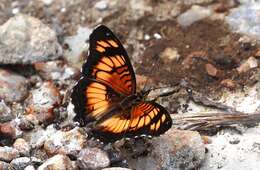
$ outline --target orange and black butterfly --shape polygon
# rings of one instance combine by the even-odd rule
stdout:
[[[92,131],[94,136],[105,142],[113,142],[125,137],[133,137],[145,135],[150,136],[157,136],[168,130],[172,125],[172,120],[166,109],[153,101],[146,101],[145,99],[150,90],[146,91],[136,92],[136,80],[134,71],[127,53],[121,43],[112,32],[105,26],[101,25],[96,28],[90,36],[90,40],[89,55],[86,62],[83,66],[82,71],[82,76],[73,89],[72,96],[72,102],[74,105],[74,110],[76,113],[75,120],[80,122],[85,125],[91,122],[95,122]]]

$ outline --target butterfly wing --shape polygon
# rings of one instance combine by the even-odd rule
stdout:
[[[89,55],[87,61],[83,66],[83,72],[84,76],[101,81],[112,88],[119,93],[127,96],[131,94],[135,93],[136,87],[136,81],[134,71],[130,62],[130,60],[124,48],[120,42],[112,32],[106,26],[100,25],[102,26],[97,27],[90,36],[90,40]]]
[[[132,107],[130,113],[131,117],[127,117],[123,116],[128,114],[121,113],[114,116],[106,120],[97,126],[93,131],[93,135],[98,138],[105,143],[109,142],[113,142],[120,139],[124,137],[128,137],[130,138],[143,135],[150,136],[158,136],[162,134],[168,130],[172,125],[172,120],[169,114],[165,108],[158,104],[154,102],[142,102],[137,105]]]
[[[74,120],[79,122],[83,125],[84,125],[90,122],[98,120],[103,116],[109,112],[113,112],[116,108],[115,105],[121,100],[120,95],[121,94],[116,93],[112,88],[103,83],[93,79],[90,79],[86,77],[82,77],[73,89],[71,97],[72,98],[72,102],[74,106],[74,110],[76,113],[76,117],[75,115]]]
[[[92,121],[97,120],[105,114],[115,109],[115,104],[116,104],[125,97],[134,93],[136,89],[136,81],[134,71],[132,67],[128,56],[124,48],[120,42],[112,32],[106,26],[100,25],[102,26],[97,27],[90,36],[90,42],[89,55],[86,62],[83,66],[82,71],[83,75],[81,79],[73,89],[72,96],[72,102],[74,105],[74,110],[76,114],[75,120],[86,123]]]

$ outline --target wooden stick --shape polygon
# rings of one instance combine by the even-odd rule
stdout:
[[[201,113],[181,115],[174,115],[172,116],[173,120],[173,126],[176,128],[186,130],[206,131],[214,129],[223,126],[227,126],[237,124],[241,124],[248,125],[258,123],[260,122],[260,112],[256,112],[258,113]]]

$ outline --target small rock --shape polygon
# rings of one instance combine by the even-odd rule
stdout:
[[[87,28],[83,27],[79,27],[77,31],[77,34],[73,36],[67,37],[66,36],[64,41],[65,43],[68,47],[68,49],[64,51],[64,56],[69,63],[77,64],[78,63],[82,60],[81,55],[84,51],[87,51],[88,47],[88,43],[85,43],[89,40],[89,36],[92,32],[92,29]]]
[[[128,168],[116,167],[112,167],[110,168],[104,168],[101,170],[132,170]]]
[[[24,168],[26,169],[23,170],[35,170],[34,166],[32,165],[30,165]]]
[[[131,157],[127,157],[129,165],[132,169],[147,169],[151,170],[164,169],[172,169],[176,170],[185,169],[194,169],[198,168],[203,161],[205,156],[205,147],[201,137],[198,132],[190,131],[184,131],[171,129],[163,135],[157,138],[152,139],[150,147],[148,154],[146,152],[146,156],[139,156],[135,158]]]
[[[46,5],[51,5],[53,2],[53,0],[40,0]]]
[[[46,127],[48,128],[44,129],[40,128],[32,130],[34,131],[32,132],[31,133],[29,143],[32,148],[39,148],[43,146],[45,141],[48,139],[49,139],[49,137],[57,132],[57,129],[54,128],[53,124],[48,126]]]
[[[12,169],[11,165],[5,162],[1,161],[0,162],[0,170],[12,170]]]
[[[13,146],[17,151],[18,149],[18,153],[19,152],[21,156],[29,156],[30,154],[30,147],[28,143],[22,138],[17,138],[13,145]]]
[[[191,8],[177,17],[177,21],[181,26],[185,27],[189,26],[195,22],[203,19],[210,16],[212,13],[212,11],[210,9],[196,5],[193,5]]]
[[[79,128],[77,127],[67,132],[57,131],[56,133],[50,134],[52,135],[48,137],[44,144],[44,148],[48,155],[53,155],[58,153],[60,154],[64,154],[77,155],[78,152],[84,148],[86,141],[86,140],[85,136],[81,133]]]
[[[54,60],[56,61],[43,62],[39,62],[34,65],[36,70],[40,72],[38,73],[46,80],[63,80],[76,78],[80,73],[79,69],[69,66],[69,65],[64,63],[64,61],[60,60]]]
[[[110,165],[110,161],[107,154],[103,151],[98,148],[86,148],[82,150],[81,150],[77,159],[77,163],[80,168],[85,169],[97,169],[104,168]]]
[[[25,131],[32,130],[34,127],[33,121],[32,123],[30,120],[28,120],[24,117],[20,119],[19,126],[20,129]]]
[[[26,157],[18,157],[20,158],[13,159],[10,164],[11,164],[14,169],[17,170],[22,170],[26,167],[31,163],[30,158]]]
[[[155,39],[161,39],[163,37],[158,33],[154,33],[154,35],[153,35]]]
[[[66,170],[64,169],[69,170],[73,170],[73,168],[72,161],[69,159],[70,158],[64,155],[59,154],[57,155],[56,155],[50,158],[39,167],[38,170]]]
[[[246,0],[247,3],[239,5],[237,8],[233,8],[229,14],[225,19],[225,20],[233,31],[234,32],[243,33],[241,34],[247,35],[258,40],[260,40],[260,31],[259,26],[260,22],[259,17],[260,4],[259,1],[250,1]]]
[[[4,147],[0,147],[0,160],[2,161],[9,162],[13,160],[14,159],[19,157],[19,152],[15,149],[11,147],[5,146]]]
[[[220,84],[232,90],[235,89],[236,85],[234,81],[230,79],[226,79],[222,80]]]
[[[183,0],[183,2],[185,5],[189,5],[198,4],[209,3],[213,1],[214,0]]]
[[[59,91],[52,82],[44,82],[38,89],[32,90],[27,102],[28,102],[28,106],[26,109],[27,113],[34,115],[38,122],[41,123],[50,123],[55,119],[57,115],[55,114],[54,109],[60,105],[61,101],[61,97]]]
[[[12,120],[13,116],[11,113],[11,109],[5,104],[4,100],[1,100],[0,103],[0,123],[6,122]]]
[[[7,122],[0,124],[0,135],[5,137],[8,138],[12,139],[16,139],[17,135],[18,137],[20,132],[18,133],[19,130],[16,127],[14,122],[12,121],[8,122]]]
[[[237,69],[238,73],[241,73],[246,72],[253,68],[256,68],[258,66],[258,62],[256,58],[252,57],[249,57],[248,60],[241,64]]]
[[[255,57],[258,59],[260,59],[260,50],[256,52]]]
[[[224,71],[216,68],[215,66],[209,63],[208,62],[205,66],[206,70],[208,74],[209,75],[213,77],[219,77],[217,78],[222,77],[224,76]]]
[[[57,58],[62,55],[62,49],[57,40],[56,33],[47,26],[43,24],[40,20],[30,16],[22,14],[18,14],[10,19],[0,27],[0,64],[31,64],[35,62],[50,60]]]
[[[5,100],[7,102],[17,102],[23,100],[28,94],[27,85],[27,81],[24,77],[14,73],[6,70],[0,69],[0,98]],[[0,51],[0,57],[1,55],[1,50]],[[0,48],[1,49],[1,46]]]
[[[108,1],[106,0],[101,0],[97,2],[94,6],[96,9],[101,10],[99,11],[106,10],[108,7]]]
[[[180,56],[177,50],[178,49],[172,48],[168,48],[170,47],[166,48],[165,49],[160,55],[160,57],[164,58],[162,59],[167,59],[171,61],[173,60],[176,61],[180,58]]]

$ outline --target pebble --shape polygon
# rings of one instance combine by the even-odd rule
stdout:
[[[101,11],[106,10],[108,7],[108,1],[106,0],[101,0],[97,2],[94,6],[95,8]]]
[[[33,17],[27,15],[21,14],[17,14],[1,26],[0,27],[0,64],[31,64],[35,62],[50,60],[57,58],[62,55],[62,49],[57,40],[56,33],[51,29],[39,20]]]
[[[63,80],[72,79],[78,77],[80,74],[80,70],[74,67],[72,67],[65,63],[64,61],[60,60],[54,60],[56,61],[43,62],[39,62],[34,65],[35,68],[39,73],[45,80]]]
[[[180,56],[180,55],[177,50],[178,49],[168,47],[164,49],[164,50],[160,55],[161,58],[172,61],[176,61],[179,60]]]
[[[6,122],[12,120],[13,116],[11,113],[11,109],[8,107],[4,101],[5,100],[1,100],[0,103],[0,123]]]
[[[58,153],[61,154],[67,154],[76,156],[84,147],[86,142],[86,137],[81,133],[79,128],[77,127],[67,132],[59,131],[58,131],[50,135],[47,139],[44,144],[44,148],[47,154],[49,155],[53,155]]]
[[[26,109],[27,113],[32,115],[36,118],[39,123],[50,123],[55,119],[57,115],[54,111],[55,108],[58,107],[61,102],[61,97],[59,91],[52,82],[44,82],[39,88],[32,90],[30,95],[27,101],[28,102],[28,106]]]
[[[220,76],[224,74],[221,74],[224,72],[218,69],[213,65],[209,63],[208,62],[205,66],[208,76],[209,75],[213,77],[222,77]]]
[[[198,132],[185,130],[177,130],[171,129],[165,133],[165,134],[151,140],[151,145],[150,152],[144,156],[139,156],[135,158],[131,157],[127,157],[130,167],[134,169],[147,169],[151,170],[164,169],[174,169],[178,170],[183,169],[197,169],[203,161],[205,157],[205,147],[202,139]]]
[[[0,135],[4,136],[5,138],[14,139],[15,139],[23,133],[20,131],[21,130],[17,128],[16,123],[15,121],[9,121],[11,122],[7,122],[0,124]]]
[[[0,69],[0,98],[5,100],[5,102],[17,102],[21,101],[27,97],[28,93],[27,87],[27,83],[28,83],[26,78],[13,72],[2,69]],[[0,57],[1,55],[1,44],[0,46]]]
[[[2,161],[9,162],[13,160],[14,159],[19,157],[19,152],[15,149],[11,147],[5,146],[4,147],[0,147],[0,160]]]
[[[3,161],[0,161],[0,170],[12,170],[12,169],[11,165]]]
[[[213,1],[214,0],[183,0],[183,2],[185,5],[189,5],[198,4],[209,3]]]
[[[260,59],[260,50],[256,52],[255,57],[258,59]]]
[[[153,35],[155,39],[161,39],[163,37],[158,33],[154,33],[154,35]]]
[[[26,169],[23,170],[35,170],[34,166],[32,165],[30,165],[24,168]]]
[[[101,170],[132,170],[128,168],[116,167],[112,167],[110,168],[104,168]]]
[[[73,170],[73,168],[72,161],[65,155],[58,154],[50,158],[46,161],[40,166],[39,167],[37,170],[66,170],[64,169],[69,170]]]
[[[196,5],[193,5],[191,8],[177,17],[177,21],[181,26],[185,27],[189,26],[194,23],[205,18],[210,16],[212,13],[212,11],[210,9]]]
[[[80,168],[85,169],[99,169],[104,168],[110,165],[110,161],[108,157],[107,153],[106,153],[98,148],[86,148],[82,150],[81,150],[77,159],[77,164]]]
[[[64,50],[64,56],[69,63],[75,64],[79,63],[82,59],[82,54],[85,50],[85,53],[88,49],[88,43],[86,43],[89,39],[90,34],[92,33],[92,29],[85,27],[78,27],[77,34],[73,36],[65,37],[64,41],[67,46],[68,46],[68,49]]]
[[[44,129],[43,129],[39,127],[38,126],[36,130],[36,128],[31,132],[29,141],[28,141],[30,146],[33,148],[39,148],[43,146],[45,141],[52,135],[56,133],[57,131],[57,129],[53,127],[55,126],[52,124],[46,127],[48,128]]]
[[[20,120],[19,125],[18,125],[21,130],[25,131],[32,130],[34,127],[33,121],[32,123],[29,119],[28,121],[25,117],[22,117]]]
[[[17,138],[13,145],[13,146],[17,151],[18,149],[18,153],[19,152],[21,156],[29,156],[30,154],[30,147],[28,143],[27,141],[26,143],[26,140],[22,138]]]
[[[240,73],[246,72],[253,68],[256,68],[258,66],[258,62],[256,58],[252,57],[249,57],[248,60],[247,60],[243,63],[237,68],[236,68],[239,74]]]
[[[220,84],[232,90],[235,89],[236,85],[234,81],[231,79],[225,79],[221,81]]]
[[[24,170],[24,168],[28,166],[31,162],[30,158],[28,157],[20,157],[18,158],[14,159],[10,162],[11,166],[15,169],[13,170]]]
[[[260,22],[259,18],[260,2],[258,1],[246,1],[250,3],[247,3],[240,5],[236,8],[232,9],[228,16],[227,16],[225,20],[229,25],[232,31],[237,33],[237,32],[242,34],[247,35],[254,38],[258,40],[260,40]]]
[[[46,5],[51,5],[53,2],[53,0],[40,0]]]

